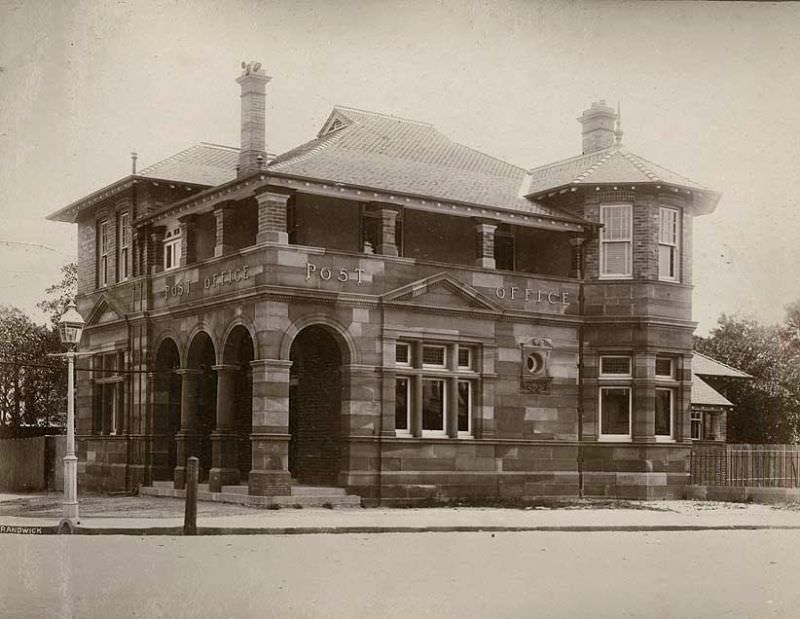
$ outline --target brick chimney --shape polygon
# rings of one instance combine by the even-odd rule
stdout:
[[[582,134],[583,154],[595,152],[612,146],[615,142],[615,123],[617,115],[612,107],[608,106],[604,99],[593,103],[590,108],[584,111],[581,117],[577,119],[582,125]]]
[[[263,73],[260,63],[254,62],[242,63],[243,74],[235,80],[241,85],[241,144],[238,165],[238,176],[242,177],[262,169],[266,161],[266,132],[265,117],[266,97],[265,92],[266,84],[272,79]]]

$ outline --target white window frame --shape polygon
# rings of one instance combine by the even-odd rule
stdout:
[[[474,381],[463,379],[457,379],[457,383],[464,383],[468,385],[467,400],[467,430],[458,429],[458,437],[472,437],[472,422],[474,402]],[[458,417],[459,413],[458,408],[458,402],[455,402],[453,414],[456,416],[456,426],[458,426]]]
[[[397,403],[395,400],[395,433],[399,436],[411,436],[412,430],[412,425],[411,412],[413,404],[412,399],[412,377],[408,376],[398,376],[395,381],[405,381],[406,401],[406,409],[405,413],[406,423],[406,428],[397,428],[396,424],[397,416]],[[397,385],[396,383],[395,394],[397,390]]]
[[[173,270],[180,267],[180,260],[182,248],[182,237],[180,227],[175,230],[168,232],[164,241],[164,257],[163,262],[165,271]]]
[[[410,343],[406,342],[396,342],[395,346],[395,350],[394,365],[402,367],[410,367],[412,358],[411,357],[411,348]],[[406,361],[404,362],[397,359],[398,355],[397,354],[400,349],[405,349],[406,353]]]
[[[99,286],[104,287],[109,284],[109,264],[108,257],[110,241],[109,236],[109,223],[108,219],[102,219],[98,221],[98,244],[99,248],[98,255],[98,282]]]
[[[621,379],[632,378],[632,372],[633,360],[631,355],[615,354],[617,355],[601,355],[599,361],[599,377],[604,378]],[[603,364],[604,360],[609,360],[611,359],[624,359],[628,361],[628,372],[624,373],[607,373],[603,371]]]
[[[632,438],[632,385],[608,384],[606,385],[600,385],[598,391],[598,441],[605,441],[630,442]],[[609,389],[624,389],[628,394],[628,434],[607,434],[603,433],[603,413],[602,408],[603,396],[603,392]]]
[[[603,226],[600,231],[600,279],[632,279],[633,225],[633,208],[631,204],[609,204],[601,206],[601,222]],[[607,249],[612,245],[619,245],[624,243],[625,249],[625,269],[621,272],[608,272],[607,267]],[[627,234],[614,235],[607,223],[606,215],[615,212],[625,212],[627,219]]]
[[[118,220],[119,232],[119,281],[126,281],[129,277],[129,265],[130,243],[130,234],[129,211],[124,211],[120,213]]]
[[[459,346],[457,353],[457,368],[460,370],[471,370],[473,367],[473,351],[471,347]],[[467,364],[465,365],[461,364],[460,357],[462,353],[466,353],[467,357]]]
[[[655,375],[657,380],[675,380],[676,372],[676,366],[675,359],[670,357],[662,357],[660,356],[656,358]],[[670,370],[669,374],[658,374],[658,361],[664,361],[669,362],[670,366]]]
[[[423,344],[422,349],[422,359],[420,360],[423,368],[430,369],[443,369],[447,368],[448,354],[448,346],[437,344]],[[433,349],[431,348],[442,349],[442,364],[437,364],[425,363],[425,349]]]
[[[674,430],[675,426],[675,391],[673,388],[661,387],[656,388],[656,393],[660,391],[664,391],[669,393],[669,404],[670,426],[668,435],[655,434],[655,427],[654,430],[654,435],[657,442],[674,442],[674,438],[675,434]]]
[[[678,209],[666,207],[660,207],[659,212],[658,253],[658,272],[659,280],[666,281],[678,281],[680,273],[680,254],[679,250],[680,228],[680,212]],[[667,266],[665,273],[665,265],[662,264],[662,247],[671,262],[672,273]]]
[[[703,411],[690,410],[690,439],[699,441],[703,439],[703,435],[704,415]],[[698,427],[698,436],[694,436],[693,428]]]
[[[424,385],[426,381],[433,382],[438,382],[442,384],[442,429],[425,429],[424,424],[424,400],[423,407],[419,412],[421,419],[422,433],[423,437],[447,437],[449,407],[448,398],[448,387],[447,380],[443,377],[427,376],[423,376],[422,381],[422,387],[424,393]]]

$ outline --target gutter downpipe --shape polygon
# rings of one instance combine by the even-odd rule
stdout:
[[[584,249],[585,237],[580,237],[575,240],[578,245],[576,249],[576,262],[579,291],[578,295],[580,323],[578,329],[578,361],[577,365],[578,381],[578,403],[577,408],[578,426],[577,439],[578,437],[577,456],[578,490],[579,499],[584,497],[584,461],[583,444],[584,398],[584,321],[583,323],[585,305],[584,278]]]

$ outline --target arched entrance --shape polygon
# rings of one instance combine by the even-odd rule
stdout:
[[[228,448],[230,452],[228,460],[238,468],[240,481],[247,481],[252,464],[251,457],[252,453],[250,435],[252,431],[252,371],[249,363],[254,360],[254,346],[250,334],[246,328],[240,325],[233,328],[227,338],[223,352],[224,371],[230,372],[230,380],[232,414],[229,422],[231,426],[229,430],[234,436]]]
[[[217,386],[216,374],[213,368],[216,360],[213,343],[206,332],[199,332],[193,339],[190,345],[187,358],[188,369],[194,371],[187,375],[189,380],[193,382],[194,397],[192,402],[188,404],[194,409],[188,413],[190,430],[197,435],[197,453],[187,453],[199,456],[200,474],[200,480],[205,482],[208,478],[208,472],[211,466],[211,445],[210,436],[216,424],[216,412]]]
[[[152,424],[154,437],[151,461],[153,480],[168,480],[172,478],[177,459],[175,437],[180,428],[181,386],[181,377],[176,371],[180,366],[180,359],[177,346],[172,339],[167,338],[159,346],[156,354],[153,402],[153,420]]]
[[[341,421],[342,381],[341,375],[342,355],[340,346],[329,328],[321,325],[312,325],[301,330],[293,341],[290,351],[291,362],[289,400],[289,470],[293,478],[302,483],[324,485],[336,485],[340,467],[341,453],[340,439]]]

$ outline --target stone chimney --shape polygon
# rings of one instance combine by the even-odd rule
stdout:
[[[242,63],[243,74],[235,80],[241,85],[241,141],[237,177],[247,176],[263,168],[263,164],[266,160],[266,130],[265,119],[266,97],[265,93],[266,85],[271,79],[262,72],[260,63],[254,62]]]
[[[591,107],[583,112],[582,116],[577,119],[582,125],[582,136],[583,154],[595,152],[612,146],[615,142],[615,123],[617,119],[617,115],[612,107],[608,106],[604,99],[593,103]]]

